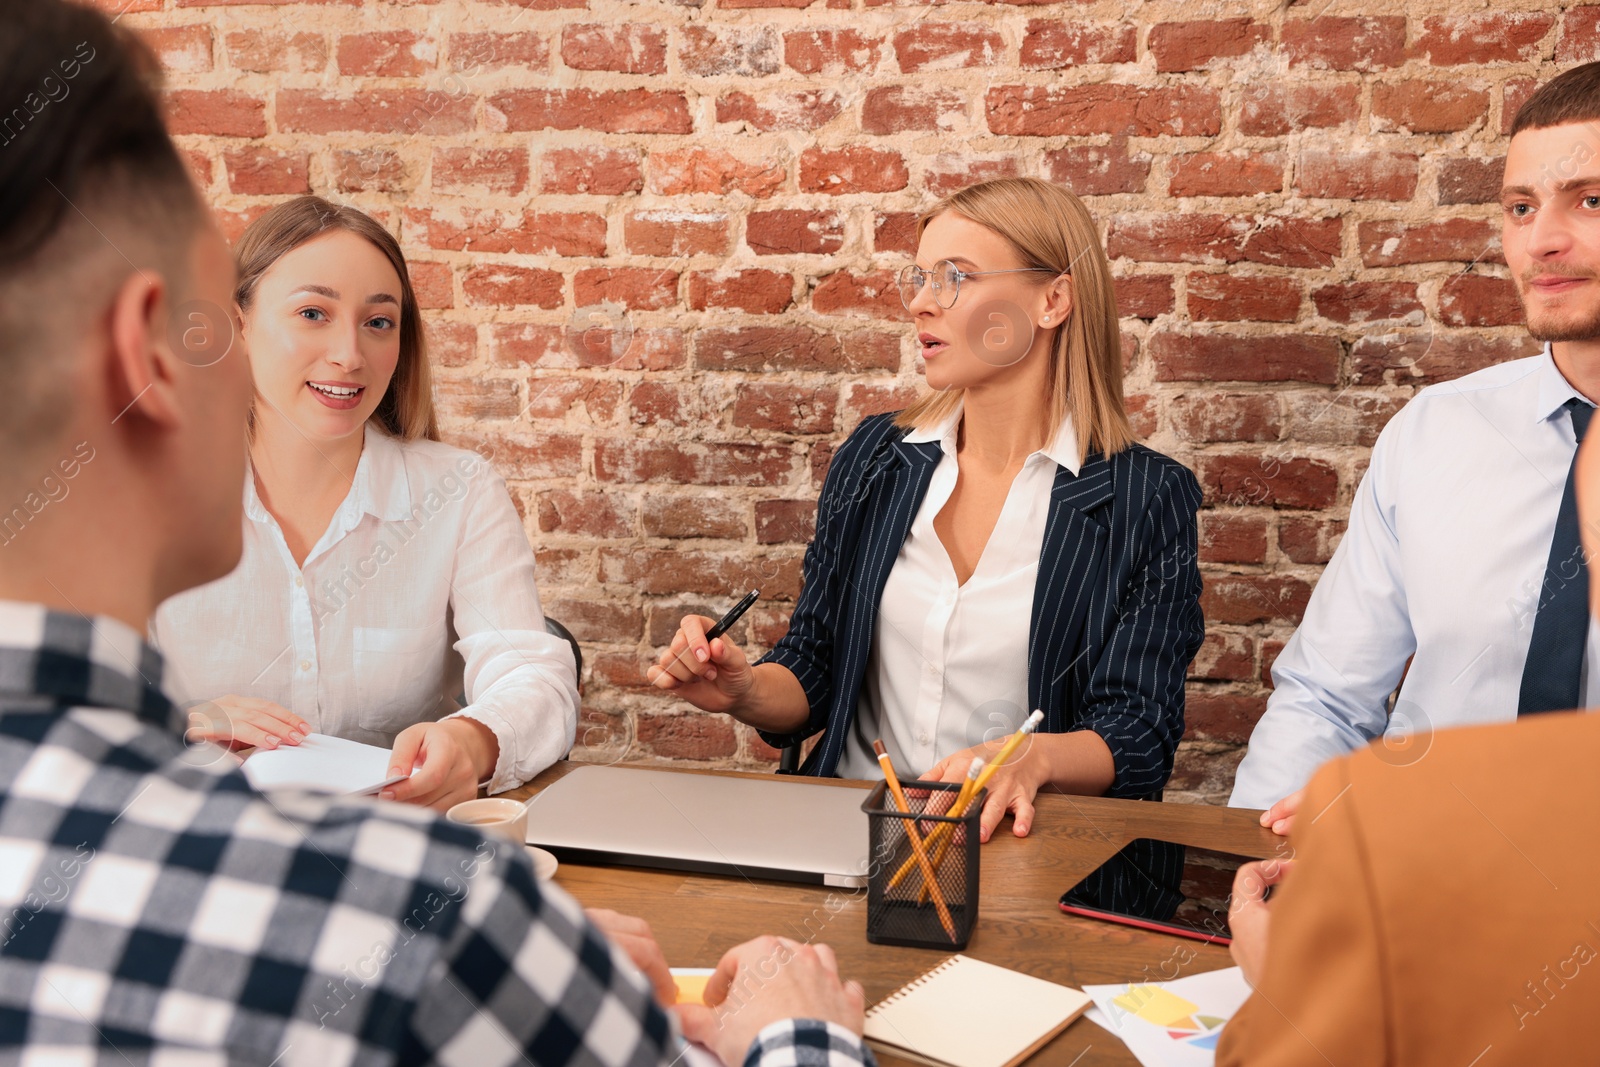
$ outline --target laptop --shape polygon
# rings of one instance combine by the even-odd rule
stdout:
[[[859,788],[811,784],[784,777],[742,778],[623,766],[582,766],[541,791],[529,804],[527,842],[555,853],[563,861],[585,864],[626,865],[853,888],[867,884],[869,845],[867,817],[860,808],[867,792]]]

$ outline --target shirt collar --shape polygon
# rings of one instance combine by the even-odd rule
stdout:
[[[1065,416],[1054,438],[1047,446],[1032,455],[1040,455],[1069,470],[1075,476],[1080,473],[1082,463],[1073,421],[1070,412]],[[914,430],[903,439],[906,444],[938,442],[946,455],[955,456],[957,433],[964,408],[964,404],[958,403],[951,413],[937,424],[928,428]]]
[[[335,521],[352,529],[362,514],[370,514],[383,521],[397,521],[412,518],[412,499],[406,474],[403,449],[398,441],[369,422],[364,429],[363,448],[350,492],[335,516]],[[252,522],[267,523],[269,516],[256,491],[252,469],[247,466],[244,502],[246,515]]]
[[[156,726],[182,733],[185,724],[161,686],[163,659],[133,628],[109,616],[88,617],[56,611],[35,603],[0,600],[0,697],[48,697],[61,706],[83,706],[125,710]]]
[[[1540,359],[1537,405],[1534,422],[1543,422],[1560,413],[1566,403],[1575,397],[1585,403],[1591,402],[1567,381],[1555,363],[1550,342],[1546,342]]]

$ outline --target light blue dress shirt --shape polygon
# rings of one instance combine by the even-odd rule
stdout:
[[[1384,756],[1396,763],[1426,758],[1426,741],[1410,734],[1445,727],[1513,720],[1561,498],[1577,442],[1563,404],[1580,395],[1557,369],[1548,345],[1542,355],[1513,361],[1424,389],[1383,429],[1352,503],[1347,530],[1311,597],[1304,619],[1271,669],[1275,688],[1238,770],[1230,805],[1264,808],[1303,786],[1323,762],[1384,736]],[[1589,680],[1599,678],[1596,627],[1590,626],[1582,688],[1586,705],[1595,704]],[[1391,713],[1387,703],[1404,673],[1404,682]]]

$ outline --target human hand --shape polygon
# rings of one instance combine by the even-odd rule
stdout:
[[[498,756],[498,741],[488,726],[469,718],[456,716],[435,722],[418,723],[402,731],[396,738],[391,756],[389,777],[410,774],[406,779],[383,790],[379,797],[447,811],[453,804],[476,798],[479,782],[492,775]]]
[[[681,620],[680,627],[669,646],[647,670],[646,677],[655,687],[676,692],[694,706],[707,711],[726,713],[735,708],[754,685],[752,670],[740,647],[722,636],[708,641],[705,634],[716,622],[707,616],[687,615]]]
[[[185,738],[191,742],[212,741],[234,750],[251,747],[272,750],[281,744],[298,745],[311,731],[310,725],[299,716],[272,701],[230,694],[207,701],[190,709]]]
[[[584,911],[593,924],[614,944],[621,948],[651,983],[658,1001],[665,1006],[674,1005],[677,999],[677,986],[671,975],[664,955],[648,923],[644,920],[607,909],[589,908]]]
[[[1271,908],[1269,892],[1283,880],[1292,864],[1290,860],[1267,860],[1248,863],[1238,868],[1229,902],[1230,954],[1250,984],[1255,986],[1264,968],[1268,948]]]
[[[1028,760],[1028,749],[1024,749],[996,769],[986,784],[988,793],[980,818],[980,842],[987,842],[1008,811],[1013,814],[1013,834],[1021,838],[1029,833],[1035,813],[1033,801],[1042,785],[1034,766],[1039,760]],[[999,744],[990,743],[971,747],[941,760],[921,777],[926,780],[960,783],[966,779],[971,763],[975,758],[992,759],[1000,748]],[[907,783],[907,788],[913,788],[915,783]]]
[[[1306,789],[1303,788],[1278,801],[1262,814],[1260,821],[1262,826],[1267,827],[1280,836],[1288,836],[1291,832],[1293,823],[1303,802]]]
[[[714,1050],[728,1067],[741,1067],[757,1034],[769,1024],[796,1017],[840,1024],[859,1036],[864,1028],[864,992],[857,981],[841,982],[833,950],[825,944],[810,945],[767,935],[736,947],[725,954],[706,986],[705,1005],[683,1004],[675,1005],[686,1038]]]

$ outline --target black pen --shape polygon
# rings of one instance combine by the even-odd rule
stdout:
[[[753,589],[748,593],[723,616],[705,635],[708,642],[726,633],[759,598],[759,589]]]

